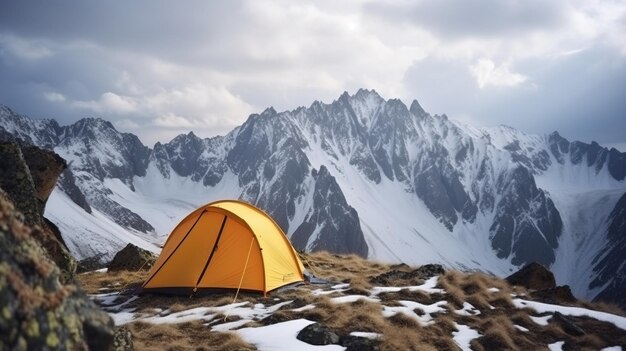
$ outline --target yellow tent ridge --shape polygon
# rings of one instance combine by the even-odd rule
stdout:
[[[284,233],[269,215],[251,204],[235,200],[224,200],[207,204],[195,210],[180,222],[168,237],[160,255],[151,270],[148,278],[141,288],[145,292],[151,292],[175,294],[189,294],[197,291],[219,289],[238,289],[266,293],[283,286],[304,280],[304,267],[293,247]]]

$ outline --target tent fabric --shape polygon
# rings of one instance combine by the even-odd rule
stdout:
[[[141,288],[146,292],[159,292],[188,293],[206,289],[239,289],[266,293],[283,286],[304,280],[304,267],[293,247],[279,226],[263,211],[250,204],[235,200],[225,200],[207,204],[195,210],[179,223],[168,237],[160,255],[151,270],[148,278]]]

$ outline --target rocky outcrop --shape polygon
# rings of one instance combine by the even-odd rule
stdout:
[[[0,192],[0,305],[2,309],[0,316],[0,344],[6,350],[109,350],[113,343],[113,322],[107,314],[97,308],[77,286],[61,283],[61,271],[48,257],[35,238],[43,235],[41,227],[34,225],[26,224],[21,220],[25,217],[18,213],[4,192]]]
[[[38,202],[39,216],[43,216],[46,203],[60,175],[67,167],[66,161],[54,152],[41,149],[35,146],[25,146],[21,148],[24,160],[29,170],[33,183],[35,192],[35,196]]]
[[[492,247],[501,259],[512,256],[511,261],[514,265],[519,265],[532,262],[538,262],[545,265],[551,265],[555,259],[554,251],[558,246],[558,239],[561,234],[563,225],[561,217],[552,200],[547,196],[546,192],[537,187],[533,176],[527,168],[518,167],[509,173],[501,175],[497,182],[501,199],[496,208],[496,213],[490,229],[490,234]]]
[[[537,263],[532,263],[527,265],[515,273],[507,277],[506,280],[509,284],[513,285],[522,286],[533,290],[552,289],[556,287],[555,279],[553,273],[542,265]]]
[[[156,259],[155,255],[151,252],[140,248],[130,243],[116,254],[113,259],[109,264],[108,269],[110,271],[116,271],[125,270],[129,271],[148,270],[152,267]]]
[[[332,331],[327,327],[318,323],[313,323],[302,329],[297,335],[297,339],[313,345],[322,345],[337,344],[340,339],[338,335]]]
[[[551,288],[533,291],[530,296],[539,301],[552,304],[571,304],[577,301],[577,300],[573,295],[569,286],[565,285],[563,286],[558,286],[554,288]]]
[[[350,335],[347,335],[340,338],[340,344],[346,348],[345,351],[377,351],[381,349],[380,340],[363,337],[354,336]]]
[[[0,145],[0,188],[6,191],[7,195],[16,206],[18,211],[24,215],[24,222],[31,225],[40,225],[42,220],[41,215],[40,206],[37,200],[34,182],[19,145],[14,142],[2,142]]]
[[[423,281],[434,276],[441,275],[445,273],[443,266],[436,264],[428,264],[419,267],[418,269],[408,270],[403,267],[398,267],[404,269],[393,269],[387,272],[381,274],[371,279],[371,283],[380,286],[387,286],[414,285],[419,284]]]
[[[597,272],[597,276],[590,284],[591,289],[603,287],[602,291],[595,297],[595,301],[605,301],[615,303],[623,309],[626,309],[626,296],[623,291],[626,291],[626,272],[624,269],[624,262],[626,255],[626,192],[620,198],[611,213],[607,219],[608,224],[607,243],[594,259],[594,271]]]
[[[335,179],[323,165],[318,172],[313,169],[312,174],[315,181],[312,210],[291,237],[292,242],[296,248],[314,251],[325,250],[336,253],[354,253],[367,258],[368,248],[359,224],[359,218],[357,212],[347,202]],[[311,237],[316,234],[316,237]]]
[[[34,237],[41,245],[50,258],[54,261],[61,270],[65,281],[75,273],[76,263],[69,253],[57,228],[51,223],[45,220],[42,215],[48,198],[53,189],[57,179],[66,166],[65,161],[55,153],[35,147],[26,146],[20,147],[16,142],[0,142],[0,187],[6,192],[8,197],[16,206],[18,211],[23,215],[23,219],[26,224],[41,228]]]

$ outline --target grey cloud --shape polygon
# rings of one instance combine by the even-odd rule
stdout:
[[[148,142],[170,138],[190,128],[158,127],[154,120],[167,115],[199,121],[193,129],[200,135],[223,134],[245,119],[248,112],[261,111],[272,104],[279,111],[310,105],[313,100],[331,101],[345,91],[353,92],[362,87],[375,89],[389,98],[418,99],[428,111],[466,120],[475,125],[508,124],[528,132],[544,134],[557,129],[569,138],[605,142],[624,142],[626,107],[619,94],[626,90],[623,51],[603,46],[603,36],[578,40],[567,35],[572,24],[565,18],[571,4],[560,2],[496,0],[460,1],[387,1],[360,5],[352,2],[303,4],[287,1],[275,4],[240,1],[109,1],[87,2],[75,0],[63,1],[0,1],[0,102],[34,117],[55,117],[65,124],[87,116],[99,116],[118,122],[121,129],[139,125],[138,134]],[[481,90],[468,68],[482,58],[493,60],[528,78],[517,86],[485,86]],[[145,107],[126,111],[100,107],[102,95],[109,92]],[[520,43],[537,31],[550,31],[542,44],[554,51],[539,49],[530,54],[519,54]],[[605,30],[613,40],[624,32],[623,22]],[[551,57],[553,52],[591,47],[575,55]],[[64,99],[45,99],[49,93],[62,94]],[[431,40],[415,27],[427,30],[435,38]],[[203,94],[214,94],[197,105]],[[128,85],[119,83],[128,78]]]
[[[556,130],[568,138],[589,142],[593,140],[603,143],[624,142],[626,126],[626,99],[622,96],[626,90],[626,64],[621,54],[609,48],[599,46],[576,54],[546,59],[527,60],[519,65],[519,70],[534,78],[520,86],[507,89],[477,89],[468,69],[459,63],[429,59],[418,62],[408,71],[404,82],[409,92],[417,97],[425,108],[435,113],[445,113],[452,118],[467,119],[479,126],[509,125],[530,133],[543,134]]]
[[[491,37],[509,35],[528,30],[548,30],[556,27],[564,21],[566,8],[563,2],[535,0],[522,1],[512,0],[477,0],[473,1],[455,0],[441,0],[439,1],[419,1],[392,3],[371,2],[365,5],[366,12],[370,15],[380,18],[391,23],[404,22],[433,32],[439,35],[454,37],[469,37],[476,36]]]
[[[185,61],[189,64],[200,64],[204,61],[215,59],[220,53],[220,48],[229,46],[228,39],[246,26],[241,25],[247,20],[242,10],[240,1],[179,1],[174,4],[166,0],[152,1],[104,1],[88,2],[77,0],[59,2],[55,1],[5,1],[0,4],[0,31],[28,38],[44,38],[59,42],[76,41],[88,41],[112,48],[157,55],[177,61]]]

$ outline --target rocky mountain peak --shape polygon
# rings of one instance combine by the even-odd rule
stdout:
[[[267,108],[261,113],[261,116],[272,116],[277,115],[277,111],[275,110],[273,106],[271,106]]]
[[[418,117],[423,117],[428,115],[426,112],[419,103],[417,99],[414,99],[411,104],[409,109],[411,113]]]

